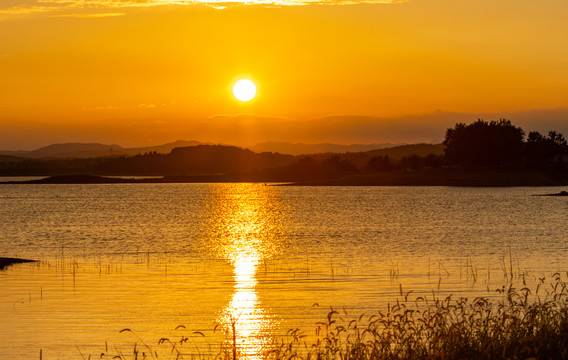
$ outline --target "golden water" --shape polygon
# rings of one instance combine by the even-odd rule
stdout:
[[[4,226],[0,231],[0,256],[17,256],[40,259],[40,263],[16,265],[0,272],[0,359],[39,358],[40,350],[44,359],[71,359],[132,354],[135,342],[139,352],[157,351],[161,358],[171,358],[171,343],[187,338],[178,348],[184,354],[213,355],[236,348],[241,358],[258,359],[291,329],[300,328],[309,335],[314,333],[315,323],[324,319],[331,306],[356,316],[380,311],[403,291],[413,290],[415,295],[436,293],[460,296],[489,296],[508,280],[534,279],[556,271],[568,271],[565,221],[568,205],[564,199],[529,196],[558,189],[519,188],[505,189],[415,188],[304,188],[264,186],[260,184],[143,184],[139,185],[0,186],[0,218]],[[161,337],[172,342],[157,344]]]

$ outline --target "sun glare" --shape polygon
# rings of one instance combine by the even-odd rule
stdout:
[[[234,84],[233,89],[233,94],[237,100],[243,102],[247,102],[253,99],[256,95],[256,86],[252,80],[246,79],[240,79]]]

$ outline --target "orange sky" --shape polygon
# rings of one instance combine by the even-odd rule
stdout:
[[[533,1],[525,0],[419,0],[368,3],[321,1],[327,5],[284,1],[275,5],[246,5],[220,2],[203,5],[181,0],[65,0],[3,0],[0,5],[0,149],[27,149],[55,142],[94,141],[135,146],[181,139],[235,143],[271,140],[251,132],[245,141],[226,129],[200,135],[200,128],[217,117],[247,114],[276,123],[302,121],[337,115],[358,115],[395,118],[407,114],[433,113],[437,108],[448,112],[501,114],[534,109],[568,108],[568,2],[564,0]],[[228,89],[237,76],[249,75],[259,86],[257,99],[249,104],[237,103]],[[327,141],[315,132],[301,141]],[[440,123],[440,137],[447,125]],[[424,140],[410,137],[405,141]]]

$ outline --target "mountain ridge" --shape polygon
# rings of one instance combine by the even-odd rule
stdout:
[[[125,148],[116,144],[86,143],[58,143],[49,145],[33,150],[28,151],[22,150],[0,150],[0,156],[37,159],[62,158],[89,158],[102,157],[133,156],[153,152],[167,154],[176,148],[203,145],[213,145],[213,143],[196,141],[177,140],[173,142],[163,144],[144,147]],[[383,149],[405,145],[405,144],[378,143],[372,144],[351,144],[347,145],[343,144],[323,143],[312,144],[284,142],[266,142],[247,147],[241,147],[244,149],[249,149],[255,152],[271,152],[292,155],[312,154],[323,153],[338,153],[361,152]]]
[[[20,150],[13,151],[9,150],[0,150],[0,156],[11,156],[36,159],[49,158],[84,158],[97,157],[120,156],[132,156],[151,152],[168,153],[175,148],[180,147],[203,145],[208,145],[212,143],[193,141],[178,140],[173,142],[145,147],[125,148],[119,145],[115,144],[87,143],[60,143],[52,144],[33,150],[28,151]]]

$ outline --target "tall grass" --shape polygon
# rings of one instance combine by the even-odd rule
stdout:
[[[315,324],[315,335],[307,335],[299,330],[289,330],[287,335],[274,342],[271,348],[259,354],[257,358],[271,360],[332,360],[465,359],[568,359],[568,286],[557,272],[551,280],[541,279],[530,290],[524,283],[518,288],[508,285],[498,289],[495,296],[470,299],[450,296],[440,298],[434,293],[430,296],[411,297],[412,293],[400,293],[400,298],[381,312],[371,315],[350,316],[347,312],[332,309],[324,320]],[[169,344],[171,348],[171,358],[209,358],[232,360],[246,357],[238,350],[236,342],[221,345],[217,356],[191,355],[182,348],[190,339],[182,337],[180,341],[160,340],[160,344]],[[120,353],[112,355],[118,359],[142,359],[136,347],[130,358]],[[149,350],[143,357],[155,357]]]

